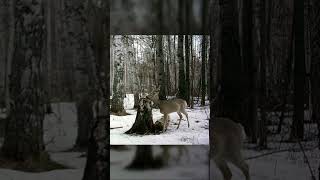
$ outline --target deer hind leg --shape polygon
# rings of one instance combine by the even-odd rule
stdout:
[[[182,116],[181,112],[177,112],[180,118],[179,121],[177,128],[178,130],[179,127],[183,116]]]
[[[168,126],[169,126],[170,122],[170,117],[171,116],[167,115],[166,120],[167,124],[166,122],[166,130]]]
[[[165,130],[166,132],[168,125],[169,127],[170,119],[170,118],[168,114],[166,114],[166,119]]]
[[[168,115],[166,114],[164,114],[163,128],[163,132],[167,130],[168,124]]]
[[[220,170],[224,178],[224,180],[231,180],[232,174],[226,162],[221,156],[218,155],[214,157],[214,160],[217,166]]]
[[[240,155],[234,157],[229,159],[230,162],[240,169],[246,178],[246,180],[250,180],[249,171],[249,167],[247,163],[245,162],[241,156],[240,151],[239,153]]]
[[[182,113],[186,116],[188,124],[188,129],[190,126],[190,124],[188,119],[188,115],[186,111],[185,110],[181,110]]]

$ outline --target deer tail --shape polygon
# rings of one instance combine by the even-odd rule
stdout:
[[[239,123],[237,124],[239,125],[241,132],[241,138],[243,142],[247,137],[243,126]]]
[[[184,101],[184,106],[187,107],[188,107],[188,105],[186,101]]]

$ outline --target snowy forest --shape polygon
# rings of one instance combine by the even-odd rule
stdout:
[[[201,144],[209,144],[209,122],[208,81],[208,68],[209,36],[194,36],[188,35],[184,36],[160,35],[136,35],[132,36],[124,35],[111,36],[111,68],[110,72],[111,82],[111,99],[110,140],[111,144]],[[165,132],[159,127],[151,128],[140,123],[140,119],[135,121],[135,117],[140,113],[132,109],[140,107],[139,100],[146,94],[150,94],[156,90],[158,86],[157,98],[151,99],[153,108],[152,113],[154,123],[163,127],[166,112],[168,115],[168,131],[162,135],[154,136],[144,136],[138,137],[123,134],[133,126],[135,126],[129,134],[135,133],[138,134],[156,133]],[[183,109],[177,98],[184,100],[189,108]],[[180,111],[183,115],[182,121],[178,123],[179,115]],[[176,129],[178,124],[182,124],[180,129]]]
[[[37,179],[48,180],[71,179],[93,180],[164,179],[221,179],[272,180],[276,179],[319,180],[320,174],[320,0],[94,0],[1,0],[0,5],[0,180],[26,180]]]

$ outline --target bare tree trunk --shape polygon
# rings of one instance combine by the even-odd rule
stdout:
[[[283,97],[281,111],[282,111],[279,120],[279,125],[278,123],[277,133],[280,133],[282,128],[283,121],[285,117],[285,113],[287,110],[288,97],[290,93],[290,88],[292,72],[293,53],[294,47],[294,19],[292,18],[291,34],[289,44],[289,54],[287,59],[286,60],[286,65],[284,68],[286,72],[284,79],[283,95],[282,95]],[[269,5],[270,6],[271,6],[270,2]],[[268,8],[270,8],[269,6]]]
[[[190,40],[188,35],[185,35],[185,60],[186,66],[185,64],[186,78],[186,98],[187,98],[186,100],[188,105],[190,105]]]
[[[206,69],[207,49],[207,41],[206,34],[208,26],[207,19],[208,21],[207,15],[208,17],[208,11],[209,1],[207,0],[203,0],[202,3],[202,33],[203,33],[202,37],[201,56],[202,60],[201,65],[201,106],[204,106],[206,98],[205,98],[207,90],[206,75]]]
[[[211,93],[209,97],[210,109],[210,113],[209,132],[209,142],[210,146],[209,157],[210,161],[209,162],[209,174],[210,180],[214,180],[213,175],[214,160],[215,153],[213,145],[214,133],[213,134],[214,124],[214,97]],[[218,40],[215,36],[214,28],[215,28],[214,20],[215,18],[213,13],[211,11],[210,16],[209,26],[210,34],[209,32],[210,38],[210,44],[208,64],[209,68],[209,74],[208,81],[213,81],[214,79],[214,62],[218,62],[215,59],[214,50],[215,46],[214,45],[214,41],[218,41]],[[214,88],[213,83],[211,83],[209,87],[210,93],[214,92],[215,86]],[[214,0],[212,4],[213,6],[211,7],[210,8],[215,10],[218,8],[214,7],[215,6],[217,6],[216,0]]]
[[[178,50],[179,68],[179,84],[178,97],[184,99],[186,98],[186,87],[184,67],[185,66],[184,62],[183,51],[183,35],[179,35],[178,38]]]
[[[110,127],[110,97],[109,99],[110,90],[109,86],[110,80],[109,74],[110,66],[110,39],[109,8],[109,0],[103,1],[99,4],[95,4],[91,1],[89,1],[88,9],[90,14],[88,25],[89,32],[93,32],[91,35],[92,45],[96,66],[96,80],[97,78],[96,91],[97,99],[93,104],[93,111],[94,115],[90,131],[87,160],[82,180],[89,180],[93,179],[98,180],[104,180],[110,178],[110,171],[109,167],[110,157],[109,145],[110,139],[108,131],[107,131]]]
[[[268,25],[266,24],[268,15],[266,9],[270,6],[266,6],[267,1],[265,0],[256,0],[258,11],[257,20],[260,26],[259,27],[258,37],[260,40],[259,48],[260,70],[260,84],[259,99],[260,115],[259,132],[258,137],[259,135],[259,146],[262,148],[267,148],[267,128],[266,115],[265,104],[267,99],[266,98],[266,62],[267,58],[266,54],[267,52],[266,48],[267,44],[267,36],[266,31],[268,31]]]
[[[172,64],[172,59],[171,54],[172,56],[171,49],[171,42],[170,35],[167,36],[168,40],[167,38],[168,42],[168,46],[169,54],[167,60],[167,84],[166,83],[167,89],[167,95],[171,95],[171,83],[170,74],[171,76],[170,71],[170,64]]]
[[[179,78],[178,93],[178,97],[182,99],[186,99],[186,91],[185,72],[185,66],[183,48],[183,35],[178,35],[178,53],[177,51],[179,66]],[[183,0],[179,0],[179,4],[180,6],[178,10],[179,11],[178,14],[179,31],[182,32],[183,32],[184,23],[183,18],[184,13],[183,8]]]
[[[6,80],[7,74],[7,63],[8,51],[9,39],[8,34],[10,33],[9,29],[10,19],[10,8],[9,1],[5,0],[0,3],[0,31],[0,39],[1,37],[0,44],[0,94],[0,109],[5,108],[6,104],[6,90],[7,84]],[[2,129],[2,123],[0,123],[0,129]],[[2,136],[2,130],[0,130],[0,136]]]
[[[221,39],[221,43],[220,54],[221,58],[219,59],[220,63],[218,70],[220,70],[218,83],[219,89],[215,110],[215,116],[222,117],[228,117],[236,121],[240,120],[241,109],[242,91],[241,83],[242,75],[240,71],[241,64],[240,59],[240,52],[238,30],[238,19],[237,4],[236,0],[219,0],[221,21],[221,33],[220,35]]]
[[[204,106],[205,104],[206,88],[206,39],[205,35],[202,35],[202,45],[201,49],[202,47],[201,53],[202,51],[201,58],[202,56],[201,67],[201,105]]]
[[[246,0],[242,1],[241,18],[242,22],[241,31],[241,40],[242,61],[243,63],[242,70],[246,75],[244,78],[243,92],[244,100],[243,110],[244,114],[242,119],[245,120],[248,131],[248,135],[251,136],[251,141],[256,144],[257,138],[257,80],[257,64],[254,58],[254,54],[253,50],[254,46],[252,36],[253,38],[253,33],[252,29],[254,29],[253,14],[254,10],[253,7],[253,0]]]
[[[124,85],[124,80],[123,82],[124,74],[124,58],[125,56],[121,53],[120,52],[125,50],[122,44],[123,44],[125,40],[125,38],[126,37],[118,35],[120,36],[115,36],[115,42],[114,40],[115,46],[114,44],[115,50],[115,61],[114,66],[115,72],[113,84],[113,92],[111,108],[111,112],[113,112],[119,115],[125,115],[126,113],[124,109],[123,102],[124,96],[125,98]]]
[[[302,140],[304,136],[304,117],[305,83],[305,57],[304,34],[304,0],[294,0],[294,25],[295,41],[294,45],[295,45],[294,67],[294,114],[292,128],[290,137],[293,139],[298,139]]]
[[[174,90],[176,94],[178,87],[177,73],[178,73],[177,63],[176,56],[177,49],[176,46],[176,37],[174,34],[174,40],[173,44],[174,50],[174,77],[175,81],[174,85],[175,83]]]
[[[56,22],[56,18],[55,13],[56,15],[55,1],[48,1],[47,4],[47,24],[48,28],[47,35],[47,53],[46,51],[47,58],[47,62],[46,60],[47,66],[47,75],[46,82],[47,86],[48,99],[51,99],[52,95],[52,82],[53,78],[52,77],[53,73],[52,67],[52,63],[56,63],[56,35],[55,37],[56,31],[56,25],[55,27]]]
[[[152,108],[151,101],[147,99],[141,98],[139,101],[139,106],[138,106],[136,118],[134,123],[131,128],[127,131],[124,133],[129,134],[145,134],[154,133],[154,126],[152,116]]]
[[[193,37],[191,34],[191,43],[190,41],[191,47],[191,77],[192,75],[191,79],[191,83],[190,92],[191,98],[190,107],[193,108],[194,106],[194,89],[195,73],[195,58],[193,52]]]
[[[310,22],[312,22],[311,25],[310,29],[312,29],[311,34],[311,65],[312,63],[311,70],[311,85],[312,107],[313,109],[312,114],[312,118],[317,122],[318,130],[318,146],[320,150],[320,84],[319,80],[320,74],[320,65],[319,61],[320,57],[320,45],[319,41],[320,33],[320,29],[316,27],[320,26],[320,17],[318,16],[320,5],[320,1],[314,0],[312,0],[311,11],[312,13],[310,18],[311,18]],[[320,164],[319,167],[320,168]],[[319,170],[320,173],[320,169]]]
[[[6,71],[5,83],[6,83],[5,87],[5,96],[6,108],[7,112],[10,112],[11,107],[10,102],[10,90],[9,83],[10,81],[11,67],[14,54],[15,30],[15,6],[16,2],[15,0],[11,0],[10,2],[9,9],[9,31],[9,35],[8,50],[6,60],[6,68],[5,66]]]
[[[190,23],[191,19],[190,17],[192,10],[192,4],[191,6],[192,1],[190,0],[189,0],[185,2],[185,20],[186,26],[185,24],[186,29],[185,42],[185,61],[186,83],[186,99],[185,99],[188,105],[190,105],[190,36],[189,38],[190,30]]]
[[[90,130],[90,126],[92,119],[93,116],[92,107],[94,99],[94,95],[92,91],[88,90],[87,92],[80,93],[78,96],[76,103],[77,108],[78,128],[76,141],[75,148],[81,148],[79,149],[87,148],[88,144]]]
[[[14,33],[15,33],[14,43],[15,47],[11,63],[10,85],[9,95],[10,93],[10,102],[14,105],[10,108],[9,117],[6,124],[5,140],[2,147],[2,153],[8,158],[16,160],[23,160],[38,159],[44,154],[43,129],[43,122],[45,111],[44,105],[45,103],[45,99],[42,75],[43,75],[42,66],[43,61],[42,56],[42,50],[44,39],[45,27],[45,23],[43,19],[43,4],[39,2],[31,4],[21,2],[18,0],[13,4],[14,9],[15,25],[16,25]],[[25,57],[26,53],[26,49],[28,49],[28,55],[31,61]],[[27,21],[23,18],[21,18],[27,16],[31,18]],[[30,11],[21,11],[21,9],[30,9]],[[38,11],[34,11],[37,9],[41,9]]]
[[[161,100],[166,100],[166,78],[164,61],[163,50],[162,35],[157,35],[157,63],[159,64],[158,68],[159,67],[158,71],[159,75],[159,83],[160,87],[159,98]]]

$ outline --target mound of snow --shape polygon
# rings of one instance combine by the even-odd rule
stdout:
[[[126,94],[126,98],[125,96],[123,103],[124,101],[124,108],[127,109],[133,109],[134,105],[134,94]]]
[[[53,113],[46,115],[44,122],[44,139],[46,146],[46,150],[51,152],[62,151],[69,149],[73,147],[75,143],[77,135],[77,114],[76,107],[74,103],[51,103]]]

